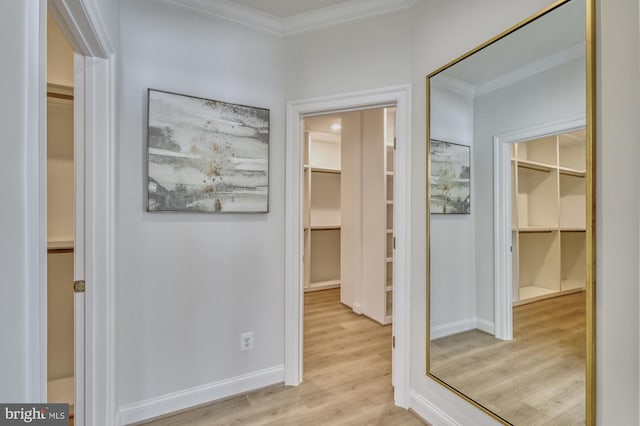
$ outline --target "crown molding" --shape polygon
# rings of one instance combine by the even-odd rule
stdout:
[[[349,23],[365,20],[377,16],[409,8],[413,6],[418,0],[353,0],[340,4],[284,18],[279,17],[226,0],[161,0],[167,3],[180,7],[208,16],[222,19],[257,30],[280,36],[287,36],[329,28]]]
[[[347,2],[324,8],[309,12],[288,17],[284,19],[284,31],[285,35],[293,35],[306,32],[315,31],[354,22],[361,21],[381,15],[390,13],[409,8],[416,4],[418,0],[352,0]]]
[[[516,82],[533,76],[537,74],[571,61],[585,56],[586,52],[586,44],[582,42],[575,45],[533,62],[526,65],[513,71],[500,76],[494,79],[481,84],[476,87],[475,92],[475,96],[481,96],[510,85]]]
[[[167,3],[188,9],[206,16],[220,18],[231,22],[258,30],[277,35],[284,35],[284,22],[283,18],[272,15],[226,0],[161,0]]]
[[[430,84],[435,87],[446,89],[464,96],[472,98],[475,96],[476,90],[475,86],[471,84],[444,74],[437,75],[437,79],[431,79]]]
[[[477,86],[441,73],[437,79],[432,79],[431,84],[435,87],[443,88],[468,97],[478,97],[489,93],[556,67],[574,60],[585,56],[586,50],[586,44],[582,42],[536,61],[530,63],[515,70],[488,81]]]

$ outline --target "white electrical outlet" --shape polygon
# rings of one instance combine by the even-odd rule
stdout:
[[[253,349],[254,343],[254,339],[253,332],[246,332],[241,334],[241,351],[249,350]]]

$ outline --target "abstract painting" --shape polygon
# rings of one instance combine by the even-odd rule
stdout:
[[[431,160],[430,197],[430,213],[443,214],[470,214],[470,147],[443,141],[431,140],[430,145]]]
[[[148,154],[147,211],[185,211],[219,213],[257,213],[268,212],[269,138],[269,110],[148,89]]]

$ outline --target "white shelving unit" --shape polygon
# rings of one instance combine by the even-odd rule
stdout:
[[[341,190],[341,148],[339,135],[316,132],[305,132],[304,215],[304,237],[305,251],[304,274],[304,286],[305,292],[340,287],[340,240],[341,218],[340,196]]]
[[[393,214],[394,210],[394,165],[395,143],[395,127],[396,123],[395,116],[396,108],[387,108],[384,112],[384,142],[383,146],[384,152],[384,198],[386,206],[385,217],[386,226],[385,231],[386,236],[385,241],[385,278],[384,282],[385,300],[385,323],[389,323],[392,321],[393,307],[393,274],[394,226]]]
[[[512,196],[513,202],[512,215],[513,221],[514,275],[515,284],[514,305],[584,290],[585,282],[585,214],[586,210],[585,181],[585,130],[570,132],[517,143],[512,147]]]

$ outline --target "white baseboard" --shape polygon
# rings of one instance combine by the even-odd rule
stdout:
[[[413,390],[410,390],[410,408],[418,414],[423,419],[433,426],[459,426],[459,423],[449,416],[444,412]]]
[[[453,334],[475,329],[476,327],[476,323],[475,318],[471,318],[463,320],[447,323],[432,327],[430,335],[431,339],[436,339],[441,337],[448,336]]]
[[[477,329],[493,335],[494,333],[494,323],[480,318],[471,318],[462,320],[443,324],[433,327],[431,330],[430,338],[435,339],[475,329]]]
[[[284,365],[278,366],[234,377],[168,394],[124,406],[119,409],[118,425],[126,425],[150,419],[218,400],[268,386],[284,382]]]
[[[476,327],[477,329],[492,335],[495,335],[495,329],[494,322],[491,322],[480,318],[476,318]]]

